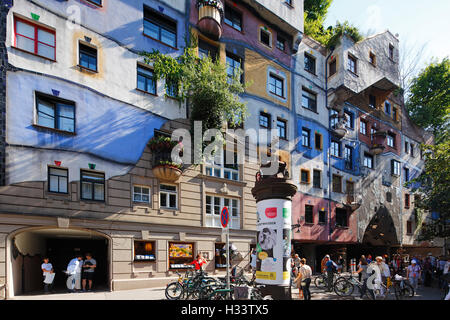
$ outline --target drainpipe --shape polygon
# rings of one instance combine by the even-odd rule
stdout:
[[[331,124],[329,120],[328,148],[327,152],[328,166],[328,176],[329,180],[328,189],[328,224],[329,228],[328,237],[328,242],[332,241],[331,240],[331,198],[332,183],[331,164]],[[333,45],[330,49],[330,53],[327,57],[325,63],[325,105],[328,113],[328,61],[331,57],[335,49]]]

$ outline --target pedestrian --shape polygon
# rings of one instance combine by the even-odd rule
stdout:
[[[323,259],[321,261],[321,273],[326,273],[326,264],[330,257],[328,254],[326,255],[325,255]]]
[[[44,257],[43,260],[41,267],[43,274],[44,290],[45,294],[48,294],[53,291],[53,283],[55,275],[54,270],[52,265],[49,261],[49,257]]]
[[[418,286],[418,282],[420,278],[421,274],[421,269],[416,260],[414,259],[413,259],[410,266],[409,267],[408,265],[406,278],[410,280],[409,281],[412,287],[416,290],[417,290]]]
[[[342,256],[341,255],[338,257],[337,264],[337,271],[338,273],[342,273],[343,268],[344,264],[344,260]]]
[[[312,270],[310,266],[306,264],[306,259],[302,258],[300,262],[300,266],[298,274],[298,278],[295,280],[300,283],[300,287],[303,292],[304,301],[305,300],[311,300],[311,296],[310,287],[311,282]]]
[[[196,259],[189,264],[194,265],[194,267],[196,271],[200,271],[202,270],[202,266],[207,263],[207,260],[200,254],[199,253],[196,257]]]
[[[367,260],[368,264],[372,263],[372,256],[370,253],[367,257]]]
[[[424,279],[424,286],[429,287],[431,286],[432,278],[432,265],[430,257],[427,257],[425,260],[423,267]]]
[[[72,259],[69,263],[67,267],[67,272],[69,276],[68,280],[67,281],[67,286],[69,290],[69,292],[81,291],[81,276],[83,261],[83,257],[81,254],[77,254],[75,258]]]
[[[251,254],[251,260],[250,264],[252,273],[254,275],[256,272],[257,256],[256,248],[253,248]]]
[[[294,265],[297,269],[299,268],[301,263],[301,259],[300,259],[298,254],[295,254],[294,257],[293,261]]]
[[[327,291],[331,292],[333,289],[334,275],[337,271],[337,264],[328,256],[329,257],[325,265],[326,266],[327,278]]]
[[[366,262],[367,264],[367,261],[365,255],[362,255],[360,259],[359,258],[359,262],[357,267],[358,271],[361,267],[361,262],[362,260]],[[358,273],[358,279],[360,283],[362,280],[362,275],[363,275],[362,273]]]
[[[377,273],[377,278],[376,280],[379,285],[380,289],[382,295],[384,295],[384,286],[381,286],[381,284],[385,284],[387,287],[387,282],[390,277],[390,272],[389,268],[384,261],[382,256],[377,256],[375,259],[375,266],[379,268],[379,273]]]
[[[86,292],[86,284],[88,284],[88,291],[91,291],[93,282],[95,269],[97,264],[96,260],[92,258],[92,254],[90,253],[86,253],[86,258],[83,263],[82,267],[83,269],[82,278],[82,282],[83,292]]]
[[[358,267],[359,266],[358,270],[356,272],[360,277],[361,278],[360,282],[362,282],[362,286],[360,294],[360,298],[362,299],[367,291],[368,289],[368,281],[369,277],[368,270],[368,263],[364,256],[362,256],[359,261]],[[373,296],[373,292],[370,288],[369,290],[369,294]]]

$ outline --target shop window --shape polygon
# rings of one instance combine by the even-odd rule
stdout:
[[[224,269],[227,267],[226,262],[226,244],[224,243],[215,243],[215,268],[218,269]]]
[[[195,266],[190,264],[194,259],[194,250],[195,248],[194,243],[169,242],[169,269],[173,270],[176,269],[190,269]]]
[[[53,167],[48,166],[48,191],[54,193],[60,193],[67,194],[68,192],[68,169]]]
[[[136,262],[147,261],[156,261],[156,242],[154,241],[141,241],[137,240],[135,241],[134,242],[134,261]]]
[[[56,38],[55,31],[32,23],[32,22],[14,17],[15,23],[15,28],[14,47],[39,56],[55,61],[56,57]]]
[[[144,34],[169,46],[173,47],[177,47],[177,23],[173,20],[164,15],[161,14],[156,11],[151,9],[147,7],[144,7]]]

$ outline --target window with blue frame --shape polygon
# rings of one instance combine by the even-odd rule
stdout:
[[[53,129],[74,133],[75,131],[75,103],[70,101],[65,100],[39,93],[36,93],[37,119],[37,125],[48,128]]]
[[[269,129],[271,128],[271,118],[270,114],[264,113],[265,112],[260,112],[259,121],[260,128],[261,127]]]
[[[391,175],[398,176],[400,176],[401,167],[401,163],[400,162],[395,160],[391,160]]]
[[[144,34],[152,38],[172,47],[177,47],[177,22],[158,12],[147,7],[144,7]]]
[[[97,49],[93,47],[80,43],[79,44],[79,66],[93,71],[97,71]]]
[[[151,69],[143,67],[138,65],[137,70],[137,89],[141,90],[148,93],[156,95],[156,81],[154,73]]]
[[[352,161],[353,163],[353,148],[349,146],[345,146],[345,153],[344,157],[345,161],[345,168],[349,170],[352,170],[353,168]]]
[[[332,156],[339,157],[341,156],[341,146],[339,142],[334,140],[332,140],[331,143],[330,151]]]
[[[364,153],[364,155],[363,166],[370,169],[374,169],[374,161],[373,156],[367,153]]]
[[[99,6],[102,6],[102,0],[87,0],[90,2],[95,4]]]
[[[345,111],[344,113],[346,120],[346,127],[352,129],[354,128],[354,114],[348,111]]]
[[[336,110],[332,109],[330,112],[330,122],[331,128],[335,128],[339,121],[338,116],[339,112]]]
[[[310,130],[306,128],[302,128],[302,146],[310,148],[310,135],[311,131]]]
[[[286,140],[287,138],[287,121],[279,118],[277,120],[277,126],[278,134],[279,138]]]
[[[278,77],[271,73],[269,77],[269,92],[276,95],[277,96],[284,98],[284,81],[283,79]]]
[[[404,168],[405,182],[409,182],[410,178],[410,172],[409,168]]]
[[[317,94],[311,91],[310,91],[303,87],[302,90],[302,105],[303,107],[312,111],[317,112]]]

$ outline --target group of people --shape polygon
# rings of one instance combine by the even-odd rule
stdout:
[[[67,287],[69,292],[92,291],[95,269],[98,263],[93,258],[91,253],[86,253],[85,258],[83,255],[79,254],[68,263],[66,274],[69,276],[67,280]],[[49,258],[48,257],[44,257],[41,267],[43,274],[44,289],[45,295],[53,291],[53,285],[55,276],[55,272]]]

